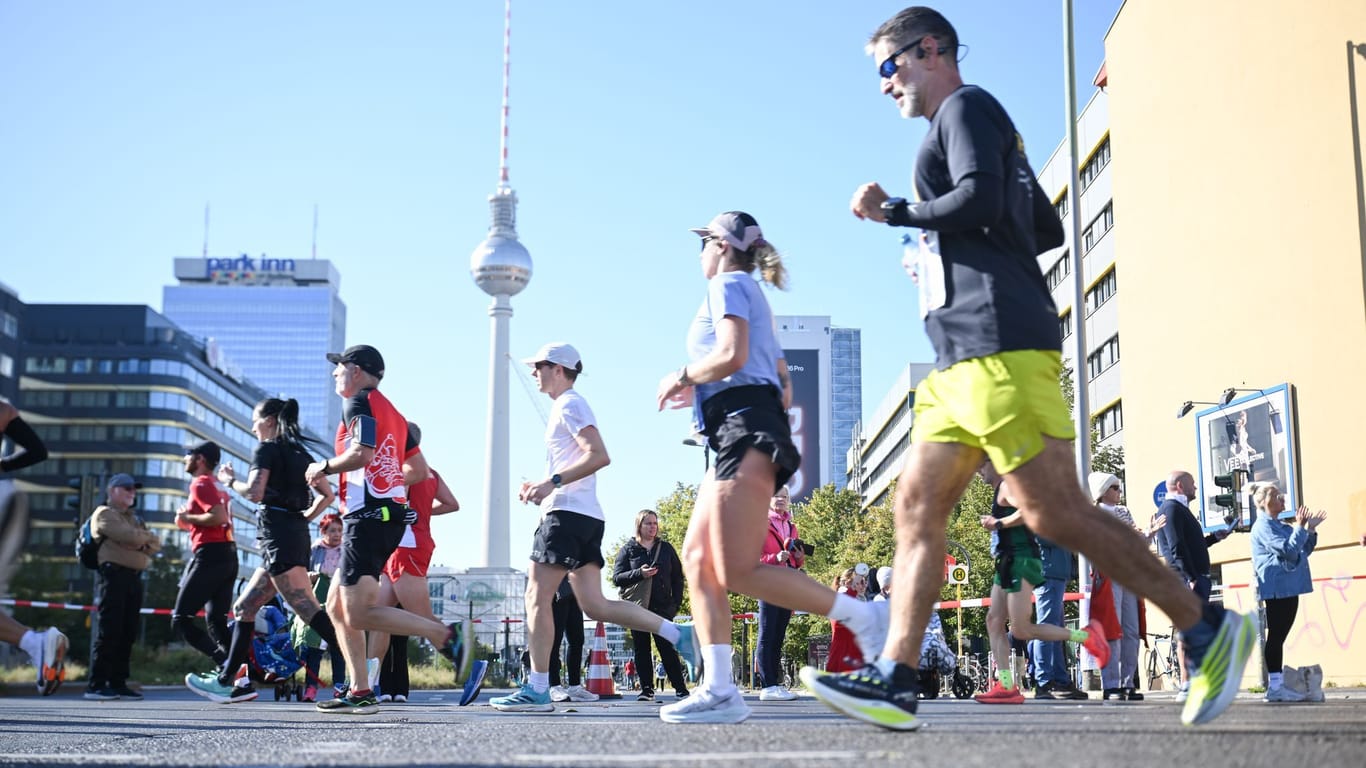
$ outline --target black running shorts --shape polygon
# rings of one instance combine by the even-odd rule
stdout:
[[[311,547],[309,523],[299,511],[264,506],[258,508],[258,545],[261,551],[264,566],[271,576],[278,576],[295,567],[301,567],[308,571],[311,559]]]
[[[758,450],[775,465],[775,491],[788,481],[800,466],[800,455],[791,438],[790,423],[781,403],[781,395],[775,387],[764,385],[749,385],[729,388],[710,397],[703,403],[704,433],[708,438],[708,446],[716,455],[714,463],[716,481],[734,478],[746,453],[751,449]]]
[[[341,563],[339,568],[343,587],[355,586],[363,576],[378,580],[388,559],[402,539],[406,526],[401,515],[387,521],[376,519],[358,519],[349,514],[342,517],[344,524]]]
[[[573,571],[585,565],[594,564],[602,568],[605,564],[601,549],[605,525],[604,521],[574,512],[558,510],[552,510],[543,517],[535,535],[530,559],[534,562],[561,566]]]

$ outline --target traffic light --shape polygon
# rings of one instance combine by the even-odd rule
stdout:
[[[1231,528],[1240,529],[1243,518],[1243,502],[1242,491],[1245,469],[1232,469],[1227,474],[1215,475],[1214,480],[1215,485],[1227,492],[1215,494],[1214,499],[1215,504],[1225,509],[1224,520]]]
[[[93,475],[82,475],[82,476],[70,478],[66,484],[77,493],[66,496],[66,506],[73,511],[75,525],[80,526],[83,520],[96,507],[97,481]]]

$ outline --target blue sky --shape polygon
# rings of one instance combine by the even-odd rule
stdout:
[[[0,278],[28,302],[140,303],[160,309],[161,288],[172,281],[172,258],[201,254],[204,204],[212,205],[209,254],[308,258],[314,205],[320,208],[317,254],[336,263],[349,316],[348,343],[374,343],[388,359],[385,392],[424,429],[424,449],[465,507],[436,523],[437,563],[460,567],[479,563],[489,344],[488,298],[469,279],[469,255],[489,227],[486,197],[497,186],[503,2],[94,3],[0,1]],[[535,260],[531,285],[513,300],[512,355],[520,359],[548,340],[568,340],[583,353],[586,371],[578,388],[594,407],[613,463],[598,478],[611,541],[628,532],[634,512],[700,475],[700,455],[679,442],[688,429],[685,412],[656,413],[652,398],[659,378],[685,361],[683,332],[704,291],[692,228],[729,209],[751,211],[787,258],[792,290],[769,293],[776,314],[829,314],[837,325],[862,328],[865,412],[872,410],[906,362],[931,360],[911,284],[900,268],[899,231],[853,219],[846,206],[856,185],[875,180],[903,195],[926,121],[905,121],[878,88],[874,62],[862,53],[866,37],[903,3],[520,1],[513,6],[510,179],[519,196],[519,234]],[[1036,170],[1063,139],[1061,2],[939,2],[969,48],[963,77],[992,91],[1016,120]],[[543,425],[525,389],[513,380],[511,479],[544,477]],[[1084,104],[1119,0],[1076,3],[1078,98]],[[513,502],[512,562],[523,564],[538,513]]]

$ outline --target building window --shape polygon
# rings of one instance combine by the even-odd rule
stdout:
[[[1053,206],[1057,215],[1060,220],[1064,219],[1068,211],[1068,197],[1065,189],[1064,192],[1060,199]]]
[[[116,407],[131,407],[144,408],[148,406],[148,392],[144,391],[135,391],[125,392],[121,391],[116,394]]]
[[[1114,219],[1113,212],[1113,202],[1107,203],[1100,213],[1085,230],[1083,234],[1083,253],[1089,252],[1095,243],[1105,235],[1113,226]]]
[[[1108,164],[1110,157],[1110,141],[1108,135],[1079,171],[1079,180],[1080,186],[1083,191],[1098,177],[1100,171]]]
[[[18,318],[9,312],[0,311],[0,330],[3,334],[12,338],[17,338],[18,334]]]
[[[1099,413],[1094,417],[1093,422],[1099,433],[1100,439],[1104,440],[1122,430],[1123,426],[1122,403],[1119,402]]]
[[[26,408],[45,407],[61,407],[64,403],[64,392],[59,390],[25,390],[21,396],[21,401]]]
[[[96,390],[96,391],[71,391],[69,403],[71,407],[94,408],[105,408],[109,406],[110,396],[111,393],[107,391]]]
[[[1117,281],[1115,269],[1113,267],[1085,294],[1086,313],[1088,317],[1115,294],[1117,289]]]
[[[1054,290],[1070,273],[1070,254],[1065,251],[1058,260],[1050,269],[1046,275],[1047,284],[1050,291]]]
[[[1118,333],[1104,343],[1088,356],[1087,360],[1088,366],[1088,378],[1093,379],[1119,361],[1119,348]]]
[[[1070,309],[1059,317],[1061,338],[1065,340],[1071,336],[1073,331],[1073,317]]]
[[[14,374],[14,359],[6,354],[0,352],[0,376],[8,378],[13,378]]]
[[[27,357],[25,368],[27,373],[65,373],[67,369],[67,360],[62,357]]]

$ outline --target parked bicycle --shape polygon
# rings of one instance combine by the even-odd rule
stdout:
[[[1161,681],[1164,676],[1169,678],[1172,688],[1179,687],[1181,680],[1181,672],[1178,659],[1176,641],[1171,634],[1149,634],[1148,637],[1152,638],[1149,644],[1145,667],[1147,675],[1147,690],[1161,690],[1163,686]]]

